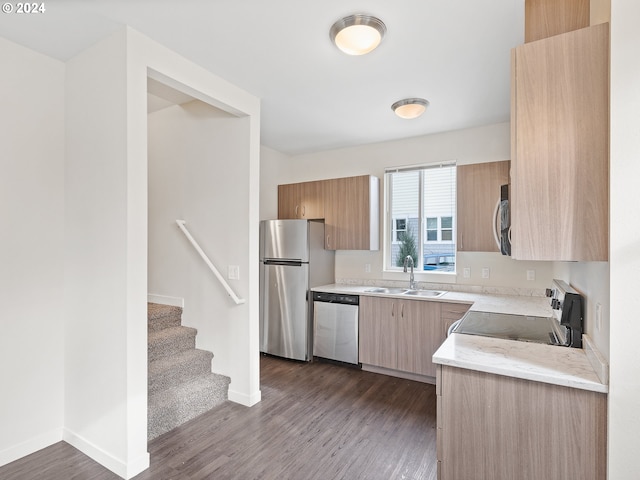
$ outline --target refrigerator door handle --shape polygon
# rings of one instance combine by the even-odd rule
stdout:
[[[292,266],[301,266],[303,262],[301,260],[279,259],[264,259],[263,263],[266,265],[271,265]]]

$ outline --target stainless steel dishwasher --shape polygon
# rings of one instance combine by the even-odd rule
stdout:
[[[358,364],[358,312],[359,296],[332,293],[314,292],[313,297],[314,321],[313,356],[329,359],[352,364]]]

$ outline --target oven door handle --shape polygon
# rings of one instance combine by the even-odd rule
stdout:
[[[448,337],[452,334],[456,327],[460,324],[461,320],[461,318],[450,325],[447,332],[447,337]]]

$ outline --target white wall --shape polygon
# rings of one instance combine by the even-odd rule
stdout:
[[[573,264],[566,264],[570,267],[569,283],[585,297],[584,313],[584,330],[594,342],[597,348],[606,359],[610,359],[610,318],[609,313],[610,309],[609,292],[610,279],[609,270],[609,262],[580,262]],[[601,325],[599,329],[596,324],[596,307],[600,305]]]
[[[66,133],[67,151],[65,167],[66,248],[65,269],[66,282],[65,383],[65,440],[127,479],[149,465],[146,447],[146,285],[131,275],[132,270],[146,271],[146,250],[131,251],[130,235],[138,235],[146,245],[146,222],[135,222],[138,210],[146,211],[146,203],[137,206],[130,190],[146,190],[146,184],[130,174],[128,102],[132,102],[128,92],[127,31],[123,30],[78,55],[67,63],[66,102]]]
[[[130,48],[130,71],[138,83],[135,98],[144,101],[132,124],[138,129],[144,131],[144,137],[136,135],[138,139],[144,138],[144,151],[137,159],[144,163],[146,179],[147,146],[146,81],[148,76],[233,116],[226,115],[211,109],[195,107],[189,114],[200,116],[196,129],[218,140],[226,133],[233,136],[226,142],[197,142],[191,148],[184,142],[176,142],[194,154],[191,165],[186,158],[176,158],[175,162],[186,162],[187,166],[203,168],[203,172],[189,172],[190,178],[199,182],[200,199],[192,192],[187,192],[184,205],[190,209],[182,213],[196,216],[183,218],[197,241],[214,240],[213,250],[204,242],[205,249],[216,264],[240,265],[240,280],[231,282],[240,296],[246,299],[246,305],[234,306],[227,297],[212,301],[208,295],[222,295],[201,262],[191,263],[190,282],[200,303],[193,306],[185,304],[187,322],[199,322],[203,331],[202,342],[213,346],[215,370],[229,375],[232,379],[229,391],[229,399],[248,406],[260,402],[259,355],[258,251],[260,195],[260,107],[258,99],[130,29],[129,36],[135,48]],[[197,217],[204,218],[217,211],[221,222],[214,227],[209,220],[201,225]],[[208,173],[218,192],[206,191]],[[190,314],[189,308],[198,308],[203,315],[199,315],[197,310]],[[223,326],[222,335],[216,330],[216,326]],[[183,130],[186,137],[191,134]]]
[[[234,190],[239,196],[236,226],[242,238],[233,245],[242,250],[240,290],[248,300],[242,311],[229,322],[227,340],[234,350],[234,386],[242,402],[251,405],[259,401],[258,282],[259,159],[259,100],[126,27],[63,64],[0,39],[0,60],[8,67],[1,77],[0,142],[3,146],[0,207],[6,226],[0,239],[2,271],[0,288],[5,311],[0,339],[0,360],[4,395],[0,395],[0,465],[63,439],[122,477],[129,479],[149,466],[146,423],[147,411],[147,77],[152,76],[237,116],[244,126],[241,177]]]
[[[261,154],[260,179],[260,220],[272,219],[276,219],[278,214],[277,201],[277,188],[273,188],[280,183],[286,183],[278,180],[286,174],[281,170],[288,166],[290,157],[275,150],[262,146],[260,150]]]
[[[4,66],[0,81],[0,143],[2,150],[0,157],[0,217],[3,223],[0,235],[0,300],[3,310],[0,319],[0,379],[2,386],[0,397],[0,466],[62,439],[63,415],[63,337],[64,179],[64,64],[0,38],[0,63]]]
[[[385,167],[456,160],[460,164],[478,163],[510,159],[510,130],[508,122],[492,125],[394,141],[289,157],[271,158],[270,163],[276,165],[277,176],[273,176],[268,180],[263,176],[263,188],[273,192],[278,184],[356,175],[371,174],[383,179]],[[458,253],[457,266],[459,273],[465,267],[471,268],[471,276],[467,279],[457,276],[422,273],[416,275],[416,280],[439,283],[455,283],[469,285],[484,285],[490,287],[514,287],[520,289],[541,289],[550,285],[553,269],[553,262],[528,262],[516,261],[496,253]],[[407,280],[407,275],[400,273],[383,273],[383,249],[377,252],[343,251],[336,253],[336,278],[340,280]],[[536,281],[526,281],[526,270],[535,270]],[[482,267],[490,267],[490,279],[481,278]],[[380,225],[384,224],[383,207],[381,203]],[[365,273],[365,264],[371,264],[371,273]],[[276,211],[273,207],[262,206],[263,210]],[[267,200],[271,202],[277,202],[277,195]],[[381,189],[385,188],[381,181]]]
[[[241,387],[243,350],[238,348],[233,326],[248,315],[248,306],[235,304],[175,224],[176,219],[186,220],[186,226],[219,271],[227,279],[228,265],[237,265],[240,269],[240,280],[227,280],[238,296],[245,298],[249,294],[246,279],[250,268],[247,252],[250,248],[247,217],[249,205],[248,117],[238,118],[197,100],[184,105],[168,108],[149,114],[149,293],[184,298],[183,324],[198,329],[197,347],[214,352],[213,371],[231,377],[230,397],[249,395],[248,391]]]
[[[245,226],[240,233],[244,240],[245,275],[241,281],[241,292],[246,294],[247,304],[229,325],[227,340],[235,349],[234,387],[247,405],[259,401],[258,302],[258,249],[248,247],[258,243],[259,159],[259,101],[251,96],[127,27],[67,62],[66,125],[67,147],[65,192],[67,213],[66,296],[67,326],[65,352],[65,440],[124,478],[130,478],[149,466],[149,457],[146,451],[147,375],[147,120],[146,105],[148,76],[244,118],[245,164],[238,190],[246,195],[237,221]]]
[[[638,434],[640,430],[640,365],[638,351],[638,340],[640,336],[640,220],[638,216],[638,183],[640,176],[640,64],[636,59],[640,50],[640,31],[636,23],[640,15],[640,3],[635,0],[611,0],[611,136],[610,199],[610,360],[609,427],[609,480],[624,480],[638,477],[640,470],[640,457],[637,452]]]

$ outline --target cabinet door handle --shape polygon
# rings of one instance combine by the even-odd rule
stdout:
[[[298,210],[299,206],[297,204],[295,207],[294,216],[297,217],[298,215]]]
[[[391,316],[394,317],[395,315],[395,303],[392,303],[392,307]]]
[[[302,207],[302,217],[305,217],[306,213],[306,207],[304,204]]]
[[[331,239],[330,235],[328,234],[327,233],[326,239],[326,243],[327,247],[330,247],[331,245],[330,239]]]
[[[401,317],[404,318],[404,302],[401,307]]]

